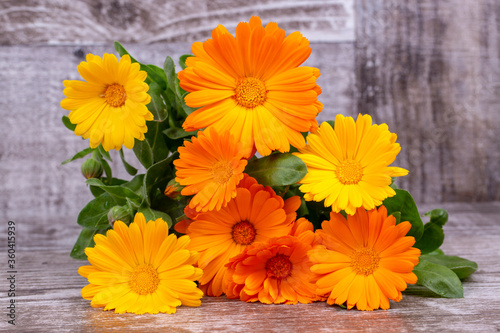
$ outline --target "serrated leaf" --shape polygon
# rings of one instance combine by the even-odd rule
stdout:
[[[71,123],[71,122],[67,116],[63,116],[62,119],[62,121],[66,128],[70,129],[68,130],[74,131],[76,127],[76,124]]]
[[[139,161],[146,169],[150,167],[153,163],[154,156],[150,145],[148,141],[149,140],[137,140],[136,138],[133,150],[136,156]]]
[[[85,253],[85,248],[89,247],[93,247],[95,244],[93,237],[97,234],[105,234],[109,228],[95,230],[84,228],[77,239],[73,248],[70,253],[70,255],[73,259],[82,260],[88,259]]]
[[[459,279],[463,279],[469,276],[475,272],[478,267],[477,263],[457,256],[451,256],[435,254],[436,255],[421,255],[420,259],[425,260],[432,263],[444,266],[450,269],[457,275]]]
[[[98,187],[105,191],[113,197],[120,205],[125,205],[127,198],[137,203],[142,203],[142,197],[134,192],[134,191],[126,187],[122,186],[112,186],[106,185],[99,180],[94,178],[86,180],[87,184]]]
[[[124,150],[120,149],[119,154],[122,162],[127,172],[128,173],[133,176],[137,174],[138,170],[127,162],[126,162],[123,151]]]
[[[89,154],[93,152],[95,150],[89,147],[77,153],[71,158],[66,160],[61,163],[63,165],[80,158],[84,157]]]
[[[197,132],[195,131],[191,132],[187,132],[182,129],[183,128],[171,127],[173,128],[169,128],[162,132],[167,136],[167,137],[173,140],[181,139],[187,137],[193,136],[196,135]]]
[[[439,295],[448,298],[463,298],[463,287],[461,282],[457,275],[450,269],[444,266],[430,262],[424,259],[421,259],[418,265],[414,268],[413,272],[417,275],[418,279],[417,284],[425,287]]]
[[[397,211],[401,212],[401,221],[408,221],[413,225],[407,235],[412,236],[417,240],[421,238],[424,230],[423,222],[422,221],[415,202],[409,192],[404,190],[396,189],[396,195],[392,197],[388,198],[383,201],[383,205],[387,208],[388,214],[390,214]]]
[[[108,211],[114,206],[118,204],[116,200],[108,193],[103,193],[103,194],[95,198],[88,203],[80,212],[77,219],[77,223],[81,226],[93,230],[97,230],[109,227],[107,216]]]
[[[301,159],[288,153],[283,154],[274,154],[261,158],[249,161],[245,169],[245,173],[256,179],[261,184],[269,186],[281,186],[294,184],[304,178],[307,172],[307,167]]]
[[[435,224],[430,222],[424,225],[424,231],[421,238],[414,244],[414,247],[419,248],[422,254],[430,253],[430,252],[434,251],[439,248],[442,244],[445,236],[441,225]]]

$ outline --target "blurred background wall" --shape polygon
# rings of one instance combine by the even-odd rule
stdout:
[[[76,67],[88,53],[100,54],[114,52],[113,41],[119,40],[138,61],[162,66],[167,54],[175,59],[189,52],[192,42],[210,38],[212,29],[221,24],[233,32],[238,22],[247,21],[253,15],[259,15],[264,23],[275,21],[289,33],[299,30],[311,41],[312,55],[305,64],[320,68],[322,74],[318,81],[323,90],[320,100],[326,105],[318,120],[333,119],[337,113],[354,116],[360,113],[371,114],[377,123],[386,122],[391,130],[397,133],[402,150],[395,164],[410,170],[410,174],[397,181],[399,186],[409,190],[419,203],[489,201],[500,200],[500,0],[314,0],[308,1],[232,0],[146,0],[142,1],[120,0],[1,0],[0,8],[0,207],[2,220],[17,219],[38,226],[41,233],[55,231],[54,220],[77,232],[76,218],[79,211],[92,198],[79,171],[80,161],[61,166],[61,162],[87,146],[88,142],[76,137],[61,124],[61,117],[68,113],[60,107],[64,79],[80,79]],[[114,163],[119,176],[127,177],[120,163]]]

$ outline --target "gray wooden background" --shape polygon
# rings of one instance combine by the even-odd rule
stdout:
[[[50,223],[56,220],[74,228],[77,214],[91,197],[79,171],[79,162],[61,166],[61,162],[89,144],[65,129],[59,120],[67,112],[60,108],[64,79],[79,79],[76,67],[88,52],[99,54],[113,51],[113,40],[119,40],[139,61],[161,65],[168,54],[174,58],[190,52],[191,42],[209,39],[212,29],[222,23],[232,32],[239,21],[247,21],[254,14],[260,15],[264,23],[275,21],[289,33],[298,29],[310,40],[313,52],[306,64],[320,68],[322,75],[318,81],[324,91],[320,97],[325,106],[319,120],[333,119],[337,113],[355,116],[358,112],[371,114],[377,122],[385,122],[398,134],[402,149],[396,165],[410,169],[410,174],[398,181],[399,186],[409,190],[419,203],[493,201],[500,199],[500,0],[314,0],[310,1],[258,0],[249,1],[209,0],[136,1],[126,0],[1,0],[0,8],[0,218],[27,221],[49,233],[59,227]],[[119,176],[126,176],[122,166],[116,163]],[[75,237],[72,231],[67,237]]]

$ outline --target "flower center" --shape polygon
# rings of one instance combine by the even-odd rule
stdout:
[[[107,103],[113,107],[118,107],[122,106],[125,102],[127,97],[126,92],[123,86],[115,83],[110,85],[106,88],[104,95],[104,97]]]
[[[245,78],[240,78],[237,83],[235,90],[235,98],[238,104],[244,107],[249,108],[254,108],[259,105],[263,104],[266,99],[266,87],[263,81],[256,78],[250,77]]]
[[[272,277],[276,277],[278,279],[283,279],[287,277],[291,274],[292,268],[292,264],[288,256],[282,254],[278,254],[266,261],[266,270],[268,275]]]
[[[223,184],[227,183],[232,176],[233,176],[233,169],[230,163],[225,161],[219,161],[213,165],[211,169],[211,174],[213,178],[216,183]]]
[[[342,184],[346,185],[357,184],[361,179],[363,175],[363,169],[360,164],[360,163],[354,160],[346,160],[341,162],[337,167],[335,171],[337,177]]]
[[[351,266],[357,274],[363,275],[367,276],[372,274],[379,266],[380,258],[376,252],[371,249],[364,248],[355,251],[351,256]]]
[[[130,288],[136,293],[142,295],[150,294],[156,291],[160,282],[158,272],[152,267],[149,265],[143,264],[136,267],[132,273],[129,283]]]
[[[256,235],[256,231],[254,227],[250,222],[246,221],[241,221],[234,225],[232,229],[232,236],[234,241],[239,244],[243,245],[247,245],[251,244],[254,240]]]

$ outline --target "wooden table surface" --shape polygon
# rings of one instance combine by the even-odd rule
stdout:
[[[16,326],[8,325],[4,308],[8,305],[6,277],[6,253],[2,262],[0,305],[3,309],[0,330],[8,332],[102,332],[153,331],[186,332],[237,331],[275,332],[290,331],[310,332],[327,331],[411,332],[416,331],[438,332],[459,331],[500,332],[500,202],[475,204],[459,203],[422,206],[421,212],[438,207],[448,209],[451,218],[445,228],[446,238],[442,248],[446,254],[460,256],[478,262],[479,270],[463,282],[465,298],[459,299],[440,298],[419,287],[410,286],[399,303],[391,302],[391,309],[386,311],[363,312],[354,310],[349,311],[322,303],[291,305],[279,305],[249,304],[234,300],[230,301],[223,297],[205,297],[199,308],[180,307],[176,314],[143,315],[121,314],[91,308],[88,301],[81,298],[80,291],[87,281],[77,274],[77,268],[85,263],[70,258],[68,253],[78,233],[78,226],[53,233],[54,228],[42,227],[28,221],[16,221],[16,225],[30,226],[21,229],[26,234],[29,228],[36,229],[37,236],[30,242],[20,236],[23,246],[18,246],[16,254]]]

